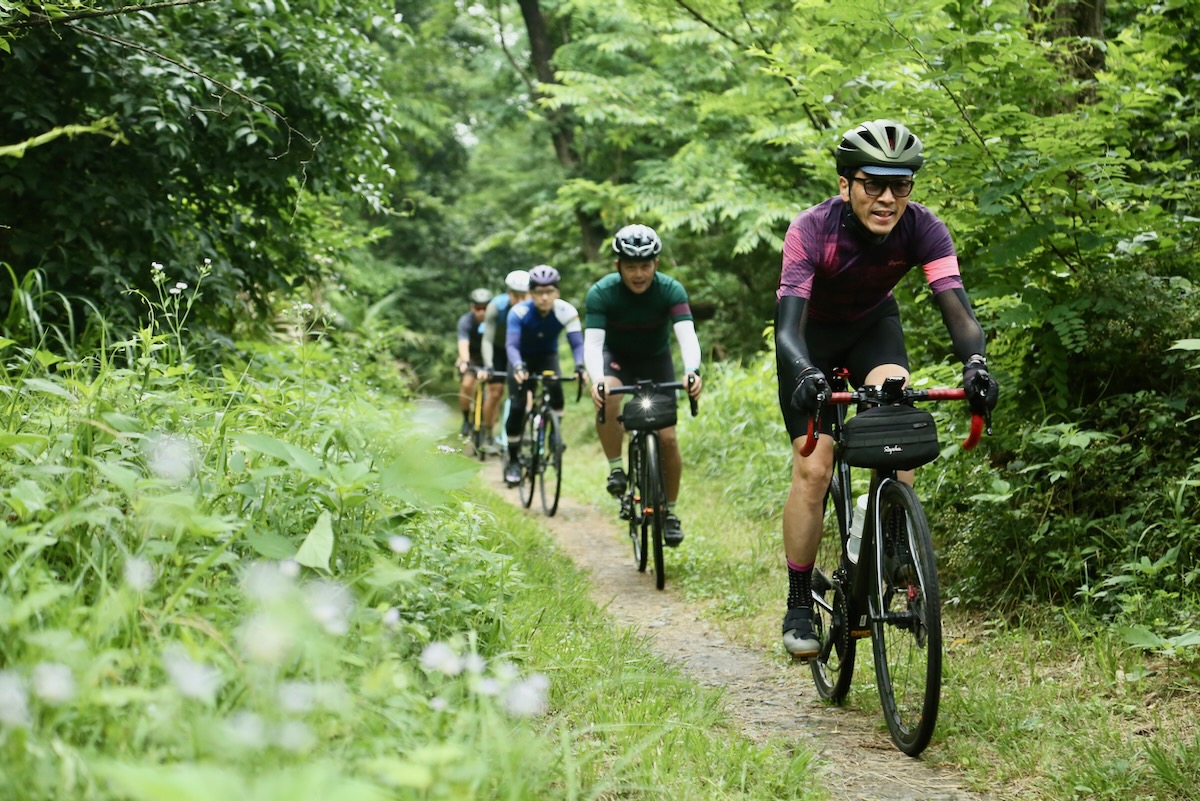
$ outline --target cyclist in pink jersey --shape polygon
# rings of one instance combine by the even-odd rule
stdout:
[[[890,376],[909,376],[909,365],[897,303],[891,290],[912,267],[921,266],[949,333],[955,354],[963,363],[963,379],[972,409],[990,412],[998,399],[998,387],[986,370],[984,334],[973,313],[959,271],[958,258],[947,226],[927,208],[910,200],[915,175],[924,163],[922,142],[905,126],[892,120],[868,121],[844,133],[836,151],[839,195],[801,213],[790,225],[784,241],[775,326],[780,407],[793,445],[793,474],[783,513],[783,535],[789,580],[787,610],[783,625],[783,646],[795,659],[816,656],[820,645],[812,630],[811,576],[823,529],[825,494],[832,476],[833,444],[831,437],[818,438],[816,449],[806,458],[798,453],[820,393],[827,389],[826,374],[835,367],[848,368],[851,386],[878,385]]]

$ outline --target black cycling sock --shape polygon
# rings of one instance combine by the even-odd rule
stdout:
[[[798,569],[789,562],[788,567],[789,589],[787,603],[788,608],[812,608],[811,584],[812,566],[804,570]]]

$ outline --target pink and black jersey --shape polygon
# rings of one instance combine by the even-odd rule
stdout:
[[[947,227],[933,212],[916,202],[910,202],[895,227],[881,244],[868,243],[843,228],[844,200],[834,197],[801,213],[790,225],[784,241],[782,269],[776,297],[792,296],[805,298],[810,319],[829,322],[857,320],[866,316],[891,297],[893,288],[913,266],[921,266],[934,294],[963,287],[956,252]]]

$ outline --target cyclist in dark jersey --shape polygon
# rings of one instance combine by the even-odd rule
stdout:
[[[533,388],[532,377],[548,369],[559,374],[559,335],[565,331],[574,359],[579,380],[588,380],[583,366],[583,345],[582,330],[578,312],[573,305],[559,297],[560,273],[550,265],[537,265],[529,271],[530,300],[512,306],[507,319],[506,346],[508,361],[509,416],[506,425],[509,455],[504,472],[505,482],[513,487],[520,483],[519,453],[522,429]],[[550,391],[552,412],[561,416],[565,404],[561,385],[555,384]]]
[[[592,394],[598,410],[601,404],[598,386],[602,380],[608,386],[632,385],[640,378],[664,383],[676,380],[670,341],[672,329],[678,341],[685,372],[693,379],[688,393],[699,398],[702,386],[699,376],[701,352],[686,291],[678,281],[657,271],[663,242],[651,227],[633,224],[619,230],[613,240],[616,271],[593,284],[586,297],[585,363],[594,379]],[[664,543],[675,548],[684,540],[681,524],[673,509],[681,486],[682,460],[674,425],[659,432],[667,487],[668,509],[664,527]],[[618,497],[626,490],[627,480],[622,461],[623,428],[618,420],[620,396],[607,396],[605,423],[596,422],[598,434],[610,468],[607,490]]]
[[[775,328],[780,406],[793,448],[793,475],[783,514],[783,535],[789,580],[783,647],[797,659],[815,656],[820,646],[812,630],[811,575],[822,533],[825,494],[832,476],[833,444],[830,437],[818,438],[816,449],[807,458],[800,455],[810,417],[827,385],[824,377],[835,367],[848,368],[851,386],[876,385],[893,376],[909,377],[909,366],[897,303],[891,290],[912,267],[921,266],[949,333],[955,354],[963,363],[963,378],[972,409],[989,412],[996,404],[999,389],[986,370],[984,334],[973,313],[959,271],[958,257],[946,225],[927,208],[910,200],[915,174],[924,162],[921,141],[902,124],[889,120],[875,120],[845,132],[836,151],[839,195],[801,213],[790,225],[784,241]],[[911,483],[911,471],[900,477]]]
[[[471,431],[469,416],[474,393],[477,369],[483,365],[482,349],[483,319],[492,294],[484,288],[477,288],[469,294],[470,309],[459,318],[457,325],[457,355],[455,365],[460,375],[459,398],[460,409],[462,416],[461,436],[468,436]]]
[[[495,445],[492,434],[497,418],[506,378],[493,375],[506,372],[508,364],[505,345],[508,313],[512,306],[529,299],[529,272],[524,270],[514,270],[505,277],[506,292],[498,295],[489,302],[483,322],[482,357],[484,368],[480,375],[488,381],[488,389],[483,414],[485,430],[485,449],[492,450]]]

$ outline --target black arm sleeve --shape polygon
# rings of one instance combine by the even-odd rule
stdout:
[[[982,329],[974,315],[965,291],[961,287],[935,294],[935,299],[941,311],[943,321],[951,337],[955,354],[964,363],[973,355],[985,356],[985,337]]]
[[[804,333],[807,318],[806,311],[806,299],[794,296],[786,296],[778,300],[775,321],[775,339],[777,358],[777,370],[780,386],[790,393],[796,386],[802,373],[813,366],[809,355]]]

